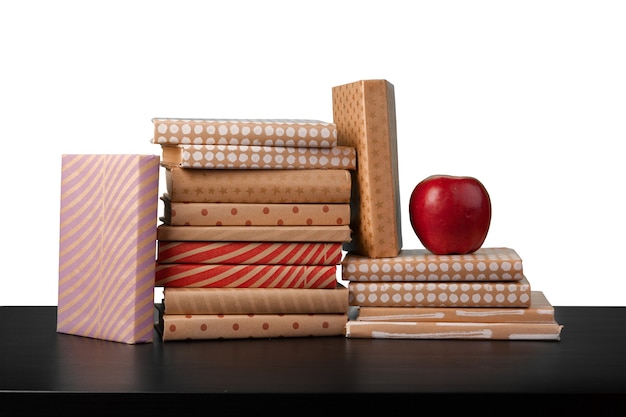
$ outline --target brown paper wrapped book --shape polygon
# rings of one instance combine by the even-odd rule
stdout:
[[[349,302],[351,306],[389,307],[528,307],[530,303],[531,287],[526,277],[518,281],[500,282],[402,282],[350,282],[348,286],[349,290]]]
[[[267,170],[261,169],[238,169],[226,170],[204,169],[192,169],[176,167],[166,167],[165,172],[166,188],[170,198],[174,202],[257,203],[350,203],[351,179],[350,170],[332,169]]]
[[[160,333],[164,342],[183,340],[243,339],[254,338],[312,337],[343,335],[348,316],[344,313],[312,314],[262,314],[192,315],[175,315],[163,314],[162,305],[155,305],[159,312],[159,320],[156,328]]]
[[[355,147],[357,154],[358,168],[353,174],[351,226],[354,231],[354,236],[351,242],[343,247],[348,251],[375,258],[397,256],[402,246],[400,203],[398,168],[394,85],[385,80],[363,80],[338,86],[332,88],[333,116],[337,129],[338,145]]]
[[[346,287],[338,283],[335,288],[322,290],[301,288],[296,289],[292,288],[164,288],[163,299],[166,314],[191,314],[195,315],[206,314],[307,314],[348,313],[348,292]]]
[[[469,281],[473,282],[486,281],[517,281],[523,279],[523,265],[522,260],[515,250],[508,248],[481,248],[474,252],[467,254],[436,255],[424,249],[402,249],[398,256],[385,258],[371,258],[350,253],[346,254],[342,262],[342,276],[344,280],[358,282],[378,281],[383,282],[424,281]]]
[[[295,204],[216,203],[198,202],[194,203],[178,202],[173,202],[167,193],[161,197],[164,208],[164,213],[161,219],[164,224],[175,226],[273,226],[344,225],[349,225],[350,219],[350,203],[336,204]]]
[[[265,146],[230,145],[162,145],[162,161],[164,165],[195,169],[285,169],[289,170],[298,169],[343,169],[352,170],[356,169],[356,151],[353,147],[338,146],[330,148],[309,148]]]
[[[297,147],[333,147],[337,145],[337,135],[336,126],[332,123],[317,120],[299,119],[228,119],[202,118],[153,118],[154,132],[152,143],[157,144],[203,144],[236,145],[282,146]]]

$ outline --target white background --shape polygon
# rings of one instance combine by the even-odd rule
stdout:
[[[623,144],[626,134],[626,3],[618,1],[392,1],[149,1],[32,1],[0,2],[0,135],[2,150],[2,237],[0,283],[0,305],[56,305],[61,153],[161,153],[151,142],[153,117],[302,118],[332,121],[331,87],[363,79],[386,79],[395,85],[404,248],[421,248],[408,220],[408,199],[414,186],[427,175],[438,173],[475,176],[484,183],[492,198],[493,218],[485,246],[511,246],[521,255],[531,287],[543,291],[554,305],[626,305],[625,173]]]

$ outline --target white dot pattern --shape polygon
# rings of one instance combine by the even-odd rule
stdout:
[[[186,168],[207,169],[335,169],[356,170],[356,152],[353,147],[337,146],[330,148],[295,147],[243,145],[177,145],[181,150],[179,166]]]
[[[151,143],[160,144],[211,144],[234,145],[283,146],[329,148],[337,146],[337,130],[335,124],[317,120],[297,119],[191,119],[169,118],[153,118],[154,134]]]
[[[389,258],[374,258],[348,253],[342,263],[342,279],[348,281],[366,282],[405,281],[518,281],[524,278],[522,261],[516,251],[510,248],[482,248],[473,253],[461,255],[435,255],[424,249],[402,249],[398,256]]]
[[[530,306],[531,288],[528,281],[525,277],[518,281],[506,283],[495,283],[485,282],[469,284],[448,283],[410,282],[399,283],[379,282],[372,282],[368,283],[354,282],[349,282],[349,302],[350,306],[375,307],[513,307],[524,308]]]

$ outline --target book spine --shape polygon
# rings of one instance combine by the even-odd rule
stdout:
[[[230,288],[335,288],[337,284],[335,266],[307,265],[234,265],[180,264],[157,264],[155,270],[155,286],[160,287]]]
[[[381,322],[475,322],[479,323],[496,322],[551,323],[555,321],[554,309],[540,291],[531,291],[531,306],[523,308],[501,308],[489,307],[485,308],[477,307],[464,308],[450,307],[358,307],[358,315],[355,319],[360,321]]]
[[[231,339],[256,338],[301,337],[342,336],[347,319],[347,314],[291,314],[279,315],[275,314],[255,315],[175,315],[164,314],[163,319],[163,341],[186,340]]]
[[[165,288],[163,297],[166,314],[311,314],[334,313],[347,313],[349,309],[347,301],[347,288],[339,285],[335,289],[271,288]]]
[[[177,226],[272,226],[350,225],[350,207],[349,203],[339,204],[277,204],[213,203],[181,203],[171,202],[168,198],[162,197],[164,208],[163,222],[168,225]]]
[[[560,340],[561,331],[563,326],[556,323],[462,323],[440,322],[383,322],[349,321],[345,327],[345,334],[347,338],[398,339],[452,339],[475,340],[535,340],[556,341]]]
[[[291,243],[280,242],[276,243],[270,242],[204,242],[182,241],[157,241],[158,248],[157,253],[157,259],[160,264],[181,263],[204,264],[246,264],[269,265],[275,264],[288,265],[337,265],[341,262],[342,252],[342,243],[295,242]]]
[[[375,282],[361,283],[349,282],[349,303],[353,306],[374,307],[378,306],[391,307],[529,307],[531,302],[531,288],[526,278],[518,281],[492,283],[488,282],[413,282],[379,283]]]
[[[349,226],[170,226],[161,224],[157,228],[157,239],[163,241],[225,241],[232,242],[237,241],[248,242],[252,241],[259,242],[323,242],[328,243],[349,241],[351,232]]]
[[[153,119],[154,131],[152,142],[156,144],[198,144],[231,145],[275,146],[296,147],[314,147],[325,148],[337,146],[337,129],[334,123],[330,123],[314,120],[299,120],[261,119],[253,120],[157,118]]]
[[[385,80],[364,80],[332,88],[333,117],[337,127],[339,145],[355,147],[358,157],[358,170],[354,172],[353,203],[355,208],[351,211],[355,217],[352,225],[355,235],[351,243],[345,246],[346,250],[375,258],[396,256],[402,247],[400,194],[399,189],[397,143],[394,86]]]
[[[378,281],[481,281],[517,281],[523,278],[523,268],[522,261],[515,251],[509,248],[481,248],[474,253],[461,255],[436,255],[422,249],[403,249],[397,257],[385,258],[371,258],[350,253],[342,260],[342,278],[347,281],[361,282]]]
[[[177,167],[166,167],[165,174],[166,188],[172,202],[262,203],[350,203],[351,183],[350,171],[337,169],[328,170],[322,169],[313,170],[309,169],[295,170],[226,170],[188,169]]]
[[[300,148],[292,147],[229,145],[162,145],[162,160],[165,165],[194,169],[335,169],[356,170],[356,152],[353,147],[339,146],[328,148]]]

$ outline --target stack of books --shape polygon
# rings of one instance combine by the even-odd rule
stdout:
[[[559,340],[562,327],[554,320],[554,310],[542,292],[533,291],[523,271],[522,259],[512,248],[482,248],[472,254],[437,256],[424,249],[407,249],[402,246],[394,85],[381,79],[358,81],[333,87],[333,121],[337,127],[338,144],[345,146],[354,146],[359,156],[359,168],[354,174],[352,209],[352,240],[343,246],[347,252],[342,262],[342,279],[348,281],[350,312],[344,335],[350,338],[473,339],[514,339]]]
[[[152,142],[162,147],[161,165],[165,171],[166,192],[161,196],[164,206],[162,222],[157,228],[157,258],[155,286],[163,288],[163,303],[158,307],[163,340],[343,335],[348,310],[348,290],[337,281],[338,269],[343,256],[342,244],[351,240],[350,218],[351,174],[356,168],[356,151],[353,147],[337,145],[335,124],[315,120],[153,119],[154,135]]]
[[[346,327],[346,336],[354,338],[456,339],[531,340],[559,340],[562,327],[555,320],[553,307],[541,291],[532,291],[528,280],[523,271],[523,261],[514,249],[503,248],[482,248],[473,253],[461,255],[435,255],[424,249],[403,249],[396,257],[375,259],[347,253],[342,265],[342,277],[349,282],[349,304],[355,307],[350,320]]]

